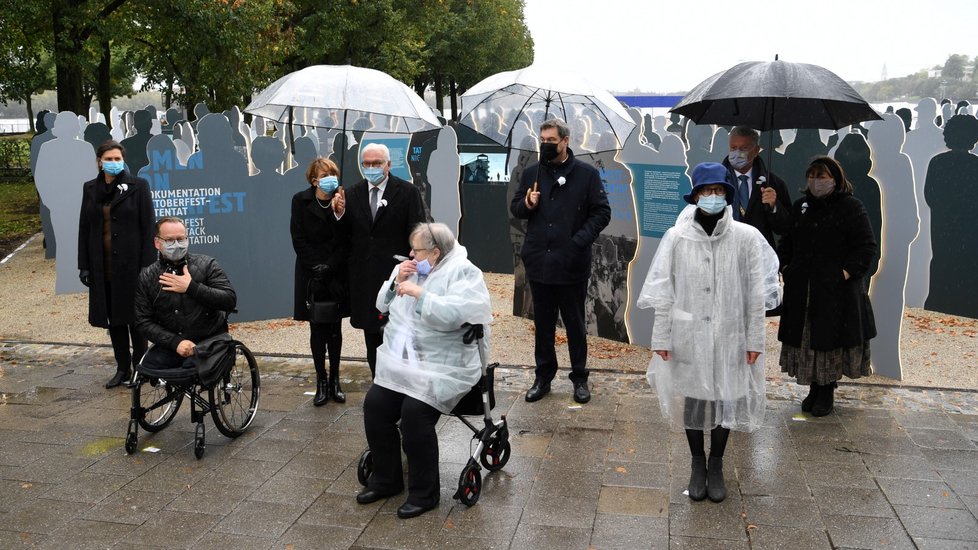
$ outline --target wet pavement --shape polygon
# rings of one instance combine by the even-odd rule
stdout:
[[[662,421],[655,397],[641,374],[607,371],[592,373],[593,400],[584,406],[573,403],[567,379],[555,380],[553,393],[531,405],[521,399],[533,372],[518,365],[497,369],[495,416],[508,415],[513,456],[502,472],[484,473],[482,498],[471,509],[451,499],[469,451],[470,431],[456,419],[444,418],[439,427],[442,493],[440,507],[418,518],[400,521],[394,513],[403,496],[363,506],[355,503],[357,459],[365,447],[360,406],[368,381],[366,364],[350,361],[342,366],[348,403],[312,407],[311,362],[297,358],[261,357],[262,390],[259,414],[247,433],[235,440],[222,436],[207,418],[207,449],[201,461],[193,456],[193,427],[186,402],[171,425],[155,435],[140,431],[139,450],[130,457],[123,450],[131,392],[102,388],[114,369],[109,348],[0,342],[0,548],[459,548],[895,548],[978,548],[978,393],[844,384],[839,388],[836,413],[818,420],[799,413],[800,387],[778,380],[769,380],[766,425],[752,434],[732,433],[724,464],[729,498],[722,503],[692,502],[683,494],[690,470],[685,436]]]

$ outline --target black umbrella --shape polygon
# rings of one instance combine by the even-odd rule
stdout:
[[[837,129],[862,121],[882,119],[877,112],[847,83],[831,71],[816,65],[776,60],[772,62],[744,62],[710,77],[695,87],[670,112],[677,112],[698,124],[745,125],[759,131],[782,129]]]

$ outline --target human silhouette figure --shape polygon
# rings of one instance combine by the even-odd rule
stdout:
[[[784,172],[777,172],[789,186],[806,181],[805,176],[807,168],[814,157],[826,155],[828,151],[828,147],[821,139],[818,129],[798,129],[794,141],[786,147],[783,158],[784,166]]]
[[[645,139],[646,143],[657,150],[661,143],[661,136],[657,133],[655,124],[653,118],[649,113],[643,116],[644,124],[642,132]]]
[[[951,101],[946,99],[942,101],[941,109],[943,121],[949,121],[952,116],[954,116],[955,109],[955,105],[950,102]],[[942,125],[940,122],[937,124]]]
[[[452,126],[445,126],[438,130],[436,145],[430,156],[424,180],[430,185],[430,200],[429,205],[431,218],[446,224],[456,235],[460,235],[462,213],[460,207],[462,200],[459,184],[460,168],[457,134]]]
[[[333,140],[332,152],[328,158],[335,163],[340,170],[340,186],[351,185],[360,180],[359,159],[356,146],[352,147],[348,146],[349,133],[341,132],[337,132]]]
[[[965,100],[960,100],[956,105],[955,110],[955,114],[961,114],[970,115],[972,114],[971,109],[971,105],[969,101]]]
[[[925,98],[920,100],[917,106],[917,125],[913,132],[907,134],[903,150],[910,158],[913,166],[914,182],[920,224],[918,234],[911,245],[907,286],[905,294],[907,307],[924,307],[930,284],[930,265],[932,256],[931,217],[930,209],[925,199],[924,189],[928,165],[935,155],[946,150],[941,128],[936,125],[937,102],[932,98]]]
[[[39,150],[35,174],[35,180],[41,199],[50,209],[55,238],[59,245],[56,257],[56,282],[55,291],[59,294],[81,292],[85,290],[78,277],[78,213],[81,202],[83,183],[94,178],[98,172],[94,147],[81,139],[81,129],[75,114],[64,110],[55,119],[52,132],[55,138],[43,143]]]
[[[36,186],[36,169],[37,157],[42,144],[54,138],[52,130],[57,114],[47,110],[42,110],[37,114],[36,133],[31,142],[29,163],[32,175],[35,175],[35,188]],[[42,224],[43,244],[45,251],[45,259],[51,259],[56,257],[56,239],[51,221],[50,209],[44,204],[43,200],[39,200],[39,212]]]
[[[202,102],[195,105],[193,111],[194,115],[194,119],[191,123],[195,131],[200,121],[207,115],[211,113],[205,103]]]
[[[845,135],[840,142],[833,156],[843,168],[845,174],[854,187],[853,195],[863,203],[872,227],[875,240],[878,244],[882,242],[883,211],[882,198],[879,184],[870,174],[873,166],[870,148],[862,134],[856,132]],[[867,281],[871,281],[877,271],[881,253],[878,249],[866,277]]]
[[[167,185],[182,184],[178,179],[185,179],[184,171],[186,166],[179,157],[175,141],[165,134],[153,135],[147,144],[147,153],[148,163],[136,174],[149,182],[151,191]]]
[[[784,142],[781,130],[772,130],[768,131],[760,132],[759,143],[761,150],[760,155],[763,161],[767,164],[769,171],[779,175],[785,174],[784,170],[787,168],[784,153],[780,152]],[[784,180],[789,190],[793,191],[798,188],[803,186],[803,180],[799,180],[793,181],[785,178]]]
[[[132,173],[138,173],[148,162],[146,150],[146,146],[153,134],[151,132],[153,121],[152,114],[146,110],[140,110],[133,113],[133,121],[135,132],[132,136],[125,139],[121,142],[126,151],[126,163]]]
[[[110,109],[109,120],[109,125],[111,129],[112,139],[121,142],[126,136],[126,131],[125,122],[123,118],[123,113],[117,107],[113,107]]]
[[[681,136],[684,130],[682,123],[681,124],[682,119],[681,115],[675,112],[671,112],[669,118],[670,124],[667,126],[666,131]]]
[[[90,144],[96,149],[103,143],[108,140],[112,139],[111,133],[108,127],[103,123],[97,122],[86,125],[84,132],[84,140]]]
[[[903,121],[894,114],[882,114],[883,120],[874,122],[869,129],[868,142],[873,154],[873,168],[871,174],[881,185],[883,210],[886,217],[883,225],[880,246],[883,253],[880,265],[870,290],[870,294],[876,321],[877,337],[871,341],[872,359],[877,373],[894,378],[902,378],[902,363],[900,347],[900,338],[905,302],[904,294],[907,278],[910,244],[917,235],[919,222],[917,215],[912,169],[909,157],[901,151],[905,136]]]
[[[188,120],[177,122],[173,129],[173,139],[176,150],[181,163],[185,165],[187,164],[192,153],[196,152],[196,138],[194,132],[194,128]]]
[[[895,111],[895,114],[900,117],[903,122],[904,122],[905,132],[909,133],[911,131],[912,117],[912,112],[910,109],[903,107]]]
[[[978,193],[978,156],[970,152],[978,142],[978,118],[968,115],[956,115],[949,119],[944,129],[944,142],[950,150],[935,156],[929,163],[924,191],[926,202],[931,212],[931,240],[933,255],[930,265],[930,288],[925,304],[926,309],[956,315],[978,318],[978,288],[975,283],[978,272],[978,247],[971,236],[973,224],[973,208],[971,201],[964,199]]]
[[[172,135],[174,126],[185,118],[182,111],[176,108],[172,107],[165,112],[162,128],[162,132],[168,135]]]
[[[284,175],[284,185],[294,188],[299,189],[309,185],[305,175],[306,170],[310,165],[319,155],[315,138],[315,134],[308,134],[298,138],[294,141],[295,152],[293,156],[295,165],[287,170]],[[252,141],[252,152],[253,160],[255,155],[254,148],[254,141]],[[263,136],[259,136],[254,139],[257,140]]]
[[[715,156],[712,151],[714,128],[712,125],[706,124],[702,125],[691,122],[689,122],[686,129],[686,136],[688,147],[686,156],[688,165],[687,174],[691,173],[693,167],[702,162],[713,161]]]

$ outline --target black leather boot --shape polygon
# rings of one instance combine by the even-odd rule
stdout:
[[[811,412],[816,400],[820,386],[814,383],[810,385],[810,391],[808,395],[802,400],[801,405],[801,410],[804,412]]]
[[[834,406],[834,390],[837,384],[835,382],[825,385],[819,386],[818,395],[816,399],[811,412],[812,416],[819,417],[825,416],[833,412]]]
[[[128,382],[130,377],[130,370],[128,368],[121,370],[117,370],[115,374],[105,385],[105,389],[110,389],[121,385]]]
[[[688,495],[691,500],[697,501],[701,501],[706,497],[707,491],[707,465],[705,456],[692,456],[691,465],[691,474],[688,486]]]
[[[338,365],[336,369],[330,368],[330,382],[329,393],[331,398],[338,403],[346,403],[346,397],[340,385],[338,373]]]
[[[329,380],[327,376],[319,376],[317,373],[317,389],[313,401],[313,405],[318,407],[326,404],[329,399]]]
[[[726,492],[722,469],[723,465],[723,457],[709,457],[707,480],[707,494],[711,501],[719,503],[725,499],[727,493]]]

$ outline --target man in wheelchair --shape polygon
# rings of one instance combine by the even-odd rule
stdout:
[[[174,217],[163,217],[157,221],[154,244],[160,254],[157,262],[143,269],[138,280],[135,301],[136,328],[155,345],[147,353],[142,362],[143,366],[155,369],[190,367],[197,343],[214,336],[228,332],[227,314],[236,307],[236,295],[226,275],[216,260],[208,256],[188,253],[187,229],[182,219]]]

